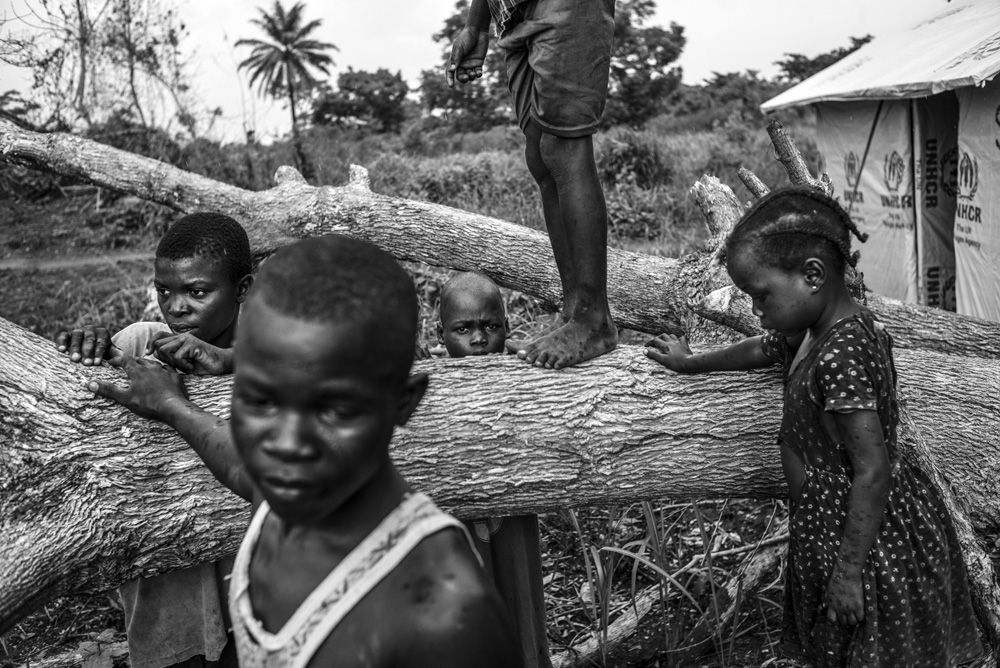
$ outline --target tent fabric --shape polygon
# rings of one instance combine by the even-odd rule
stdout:
[[[913,174],[912,133],[909,101],[885,101],[879,111],[879,102],[831,103],[817,106],[817,145],[825,161],[825,171],[838,186],[841,202],[859,229],[869,235],[867,243],[853,242],[862,254],[857,268],[863,273],[866,286],[877,293],[911,303],[917,301],[917,251],[913,199]],[[879,118],[866,156],[866,144],[877,112]]]
[[[876,39],[834,64],[761,105],[764,112],[823,101],[843,101],[863,99],[916,98],[983,83],[992,79],[1000,70],[1000,0],[968,0],[949,4],[945,10],[897,34]]]
[[[917,160],[915,164],[918,262],[920,277],[918,303],[950,311],[956,311],[955,255],[953,237],[957,196],[950,180],[954,172],[953,166],[958,149],[958,99],[953,91],[914,101],[916,129],[913,138]]]
[[[957,92],[959,108],[958,150],[946,163],[947,181],[956,197],[956,209],[954,219],[954,242],[957,273],[957,313],[1000,322],[1000,78],[981,88],[967,88]]]

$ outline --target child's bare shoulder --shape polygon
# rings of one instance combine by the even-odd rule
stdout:
[[[368,652],[372,665],[400,668],[434,666],[438,668],[512,668],[519,665],[513,650],[516,645],[503,605],[472,553],[468,541],[457,529],[446,529],[425,538],[356,607],[347,626],[362,630],[348,641],[344,636],[331,635],[310,661],[310,666],[329,665],[327,659],[336,660],[345,648],[345,642],[356,643],[358,648],[379,648]]]
[[[393,590],[407,618],[400,620],[408,631],[402,651],[400,665],[425,666],[516,666],[515,654],[510,650],[516,645],[506,611],[502,602],[473,553],[467,538],[457,529],[448,529],[427,537],[408,556],[397,570]]]

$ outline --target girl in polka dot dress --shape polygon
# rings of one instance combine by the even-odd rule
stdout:
[[[769,332],[711,352],[693,354],[685,341],[665,334],[649,343],[648,356],[673,370],[687,373],[758,368],[781,362],[785,371],[784,408],[779,441],[782,464],[790,490],[790,535],[786,593],[786,626],[783,646],[787,655],[811,662],[818,668],[948,668],[977,658],[981,647],[960,547],[947,510],[927,478],[900,457],[897,430],[899,411],[891,336],[869,310],[855,302],[844,282],[845,263],[857,263],[850,250],[851,232],[865,240],[837,202],[813,189],[791,188],[765,195],[737,224],[727,244],[727,269],[735,284],[753,299],[753,312]]]

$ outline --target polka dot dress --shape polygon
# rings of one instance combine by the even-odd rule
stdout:
[[[791,507],[789,558],[785,595],[786,615],[785,644],[820,668],[947,668],[976,657],[981,650],[961,549],[945,506],[925,476],[898,457],[896,429],[899,415],[891,337],[867,310],[838,322],[808,350],[794,369],[789,368],[794,354],[781,334],[766,334],[762,344],[766,355],[785,365],[784,410],[780,436],[782,443],[805,463],[805,479],[798,502]],[[892,469],[890,494],[882,524],[863,571],[865,618],[858,626],[846,627],[827,621],[824,596],[836,562],[846,519],[853,471],[845,448],[831,434],[829,412],[848,412],[857,410],[877,410]]]

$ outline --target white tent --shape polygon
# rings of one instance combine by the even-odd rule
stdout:
[[[1000,320],[1000,79],[992,80],[1000,70],[1000,0],[953,1],[936,14],[895,35],[878,38],[833,65],[761,105],[764,111],[813,104],[817,117],[817,142],[842,203],[870,238],[862,247],[861,268],[871,289],[894,298],[936,306],[992,320]]]

